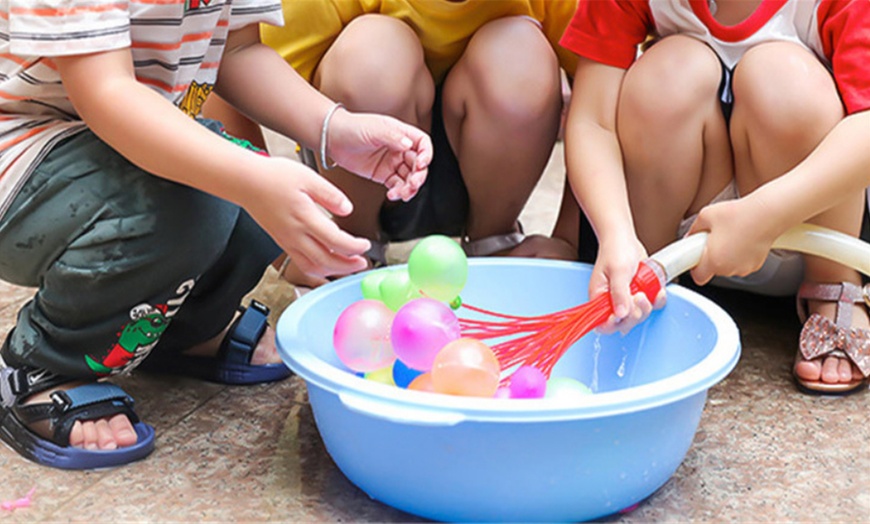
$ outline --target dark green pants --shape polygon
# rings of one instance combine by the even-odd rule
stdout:
[[[37,287],[35,297],[20,310],[17,325],[8,336],[0,354],[7,365],[36,367],[66,376],[89,378],[128,371],[153,351],[179,351],[217,335],[229,322],[243,296],[257,284],[265,269],[281,252],[268,235],[238,206],[206,193],[156,177],[134,166],[91,133],[86,131],[61,142],[39,165],[0,223],[0,279],[19,285]]]

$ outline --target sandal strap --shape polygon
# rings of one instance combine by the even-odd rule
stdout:
[[[230,328],[222,342],[219,352],[227,362],[244,365],[249,364],[254,351],[268,324],[269,307],[253,299],[249,306],[245,308]]]
[[[365,252],[364,256],[366,256],[371,262],[373,268],[380,268],[388,265],[387,262],[386,251],[387,245],[385,242],[378,240],[370,240],[371,246],[369,250]]]
[[[470,240],[466,235],[461,239],[461,245],[467,256],[474,257],[488,256],[497,253],[513,248],[523,242],[525,236],[521,229],[520,230],[505,234],[495,235],[475,240]]]
[[[76,421],[104,418],[119,414],[125,414],[133,424],[140,422],[133,408],[135,402],[122,388],[107,382],[96,382],[75,387],[65,391],[59,390],[50,394],[51,402],[43,402],[25,405],[24,401],[35,393],[67,383],[71,379],[29,368],[4,368],[0,374],[0,398],[4,408],[14,411],[15,417],[25,426],[48,420],[51,433],[50,441],[61,446],[69,446],[69,435]]]
[[[103,418],[108,418],[117,414],[125,414],[133,425],[138,423],[139,419],[134,410],[134,401],[122,388],[107,382],[96,382],[76,387],[65,391],[56,391],[51,394],[53,413],[52,427],[53,431],[52,440],[58,445],[69,445],[69,435],[75,422],[81,420],[93,420]]]
[[[865,303],[870,309],[870,283],[861,286],[848,282],[833,284],[805,283],[801,285],[797,295],[797,306],[799,317],[803,323],[806,319],[806,300],[819,300],[838,303],[835,322],[837,326],[848,327],[852,322],[852,305],[858,303]]]
[[[0,392],[5,406],[8,399],[19,397],[26,397],[61,385],[70,382],[71,378],[55,374],[47,370],[29,367],[15,368],[8,367],[1,370],[0,377]]]

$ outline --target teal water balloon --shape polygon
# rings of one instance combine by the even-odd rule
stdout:
[[[442,235],[430,235],[419,242],[412,250],[408,262],[408,272],[412,283],[425,296],[444,302],[450,302],[456,299],[466,283],[468,272],[468,260],[459,243],[449,237]]]

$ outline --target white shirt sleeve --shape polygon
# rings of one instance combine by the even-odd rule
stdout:
[[[8,22],[10,51],[18,56],[60,56],[98,52],[122,48],[130,46],[130,18],[127,2],[115,0],[9,0]]]
[[[262,23],[277,26],[284,26],[283,12],[280,0],[233,0],[232,4],[229,30],[235,30],[251,24]]]

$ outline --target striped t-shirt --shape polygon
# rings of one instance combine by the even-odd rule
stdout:
[[[67,96],[52,58],[113,50],[130,47],[137,79],[152,88],[188,114],[196,116],[215,82],[228,31],[256,23],[283,24],[280,0],[0,0],[0,219],[5,214],[12,199],[35,167],[58,141],[85,128]],[[124,93],[118,93],[118,103],[124,104]]]

